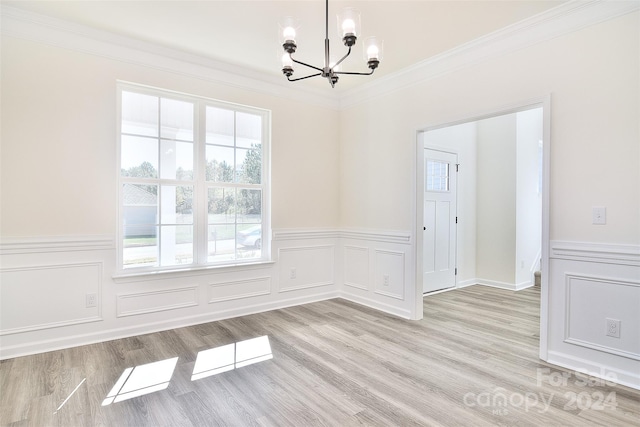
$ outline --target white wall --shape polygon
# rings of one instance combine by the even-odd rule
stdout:
[[[401,87],[378,96],[365,104],[349,104],[341,113],[340,150],[344,166],[341,170],[341,221],[342,225],[378,229],[412,230],[415,135],[412,130],[472,117],[551,94],[552,134],[552,181],[551,202],[554,207],[551,219],[551,238],[605,243],[611,241],[629,244],[640,243],[640,204],[637,188],[640,181],[638,135],[638,13],[633,13],[463,68],[419,82],[407,88]],[[611,220],[606,227],[592,227],[591,222],[591,206],[596,201],[607,207]],[[592,173],[602,162],[619,165],[605,176]],[[609,190],[622,182],[628,183],[633,197]],[[386,202],[380,205],[373,196],[384,193]]]
[[[2,255],[0,329],[2,358],[175,327],[338,296],[338,243],[337,239],[338,215],[338,111],[331,105],[324,106],[282,87],[270,94],[268,84],[235,77],[226,83],[214,78],[216,71],[186,60],[174,62],[149,50],[142,51],[43,26],[28,27],[33,23],[3,15],[1,103],[2,124],[1,195],[2,214],[0,251]],[[114,279],[117,232],[116,81],[123,80],[272,110],[271,179],[272,228],[279,233],[272,246],[273,263],[257,265]],[[98,295],[97,307],[86,307],[86,293]],[[292,280],[288,271],[296,267],[297,277]],[[20,37],[7,35],[4,31],[20,33]],[[285,230],[303,230],[293,236]]]
[[[109,235],[116,231],[116,169],[115,148],[116,80],[123,80],[272,110],[272,228],[317,227],[336,227],[338,223],[338,170],[337,111],[276,96],[270,96],[230,85],[218,84],[179,74],[31,42],[4,36],[2,40],[2,141],[2,222],[0,231],[3,237],[18,236]]]
[[[102,38],[90,40],[54,25],[37,26],[38,19],[15,22],[13,17],[2,17],[2,226],[2,315],[16,301],[20,310],[0,319],[2,357],[146,332],[340,295],[405,317],[417,317],[423,301],[415,295],[416,130],[473,117],[551,95],[550,237],[551,247],[548,287],[548,345],[542,357],[573,368],[617,371],[624,382],[640,388],[640,349],[632,334],[640,320],[633,304],[640,291],[640,60],[640,12],[625,13],[625,2],[594,2],[572,9],[508,31],[462,49],[467,59],[448,53],[425,72],[393,76],[341,98],[341,112],[316,101],[321,95],[306,96],[277,85],[211,69],[182,54],[158,61],[158,54],[121,43],[115,48]],[[121,79],[271,109],[273,113],[272,177],[272,216],[274,232],[274,264],[113,281],[115,253],[115,79]],[[619,340],[592,335],[572,325],[603,323],[605,316],[621,316],[625,332]],[[591,224],[591,206],[607,206],[607,225],[598,227]],[[99,292],[99,307],[83,309],[85,292]],[[580,302],[607,299],[606,308]],[[69,169],[72,157],[84,160],[73,170]],[[295,264],[299,278],[285,274]],[[53,287],[66,298],[54,300]]]
[[[550,94],[550,240],[557,243],[588,244],[591,256],[583,256],[578,264],[566,264],[552,253],[548,284],[549,331],[564,331],[566,323],[593,316],[602,325],[605,318],[592,307],[584,307],[579,311],[566,309],[572,305],[556,295],[566,295],[568,272],[594,274],[592,269],[604,268],[609,264],[593,262],[600,254],[625,253],[627,266],[617,274],[615,266],[597,275],[607,287],[607,297],[613,308],[629,297],[612,279],[619,275],[630,283],[631,294],[638,295],[640,279],[640,152],[640,66],[640,15],[638,11],[519,48],[508,53],[477,58],[460,67],[454,60],[447,72],[433,63],[433,71],[425,65],[422,73],[408,73],[395,81],[390,80],[353,93],[341,113],[340,148],[343,163],[340,192],[341,222],[346,227],[354,226],[386,230],[412,230],[416,233],[415,173],[416,139],[413,130],[458,121],[538,100]],[[609,370],[619,368],[636,374],[626,376],[626,382],[640,387],[639,362],[611,351],[582,347],[565,342],[564,337],[553,334],[543,352],[572,367],[591,370],[595,364]],[[607,224],[599,227],[591,224],[591,206],[607,206]],[[640,324],[640,312],[624,311],[629,323]],[[616,344],[627,349],[631,338],[629,334]],[[640,354],[640,349],[634,347],[633,354]],[[385,203],[380,203],[380,194],[384,195]]]
[[[477,159],[478,163],[477,182],[477,277],[483,282],[490,282],[502,284],[512,284],[515,277],[515,268],[514,257],[516,245],[516,120],[515,113],[481,120],[477,124]]]
[[[533,274],[539,268],[541,253],[542,214],[542,202],[540,181],[541,175],[541,143],[543,139],[543,112],[541,108],[516,113],[516,206],[515,210],[516,218],[515,283],[518,287],[533,284],[534,280]]]

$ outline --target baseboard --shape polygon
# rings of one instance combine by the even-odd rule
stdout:
[[[522,282],[515,285],[516,286],[515,290],[518,291],[535,286],[535,282],[533,281],[525,281],[527,282]]]
[[[614,382],[621,385],[635,389],[640,390],[640,373],[636,372],[625,371],[615,368],[566,354],[554,351],[548,351],[548,358],[546,361],[551,364],[560,366],[577,372],[584,373],[597,378],[603,379],[609,382]]]
[[[104,330],[94,333],[69,336],[58,339],[41,340],[18,345],[0,347],[0,360],[24,356],[102,342],[185,327],[212,322],[274,310],[337,298],[339,298],[339,292],[332,291],[313,295],[251,305],[245,307],[183,317],[166,321],[142,324],[130,327]]]
[[[479,278],[475,278],[477,279],[472,279],[459,283],[457,287],[460,288],[473,285],[480,285],[498,288],[507,290],[516,291],[522,290],[530,287],[534,286],[534,283],[530,281],[527,281],[519,283],[512,283],[502,282]]]
[[[463,280],[465,281],[460,281],[457,283],[455,288],[457,289],[464,288],[470,286],[472,286],[478,284],[477,279],[473,278],[474,279]]]
[[[423,293],[423,298],[425,297],[432,296],[438,294],[456,290],[456,289],[460,289],[457,287],[450,287],[452,288],[447,288],[439,290],[433,291],[427,293]]]
[[[379,311],[409,320],[411,319],[411,314],[409,310],[403,309],[396,306],[383,303],[382,302],[363,297],[350,294],[346,294],[342,293],[339,298],[341,298]]]
[[[347,295],[333,291],[330,292],[267,303],[257,304],[240,308],[220,311],[213,313],[202,314],[175,319],[168,321],[149,323],[123,328],[109,329],[94,333],[77,335],[54,339],[37,341],[11,346],[1,346],[0,351],[0,360],[8,359],[91,344],[119,339],[212,322],[274,310],[332,299],[341,298],[379,311],[406,319],[411,319],[410,311],[366,298],[351,295]]]

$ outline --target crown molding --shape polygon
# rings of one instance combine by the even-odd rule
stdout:
[[[381,96],[395,92],[501,55],[505,54],[624,15],[640,9],[640,0],[614,1],[590,0],[591,1],[573,0],[539,14],[481,37],[415,64],[400,71],[366,83],[343,92],[340,101],[340,109],[345,109]]]
[[[3,5],[0,8],[2,35],[14,37],[138,65],[188,76],[241,89],[334,109],[345,109],[381,96],[395,92],[501,55],[520,49],[612,19],[640,9],[640,0],[609,1],[595,0],[572,0],[539,14],[486,35],[434,56],[404,69],[342,92],[335,93],[313,88],[287,85],[280,79],[255,70],[139,40],[88,27],[51,17]]]
[[[196,78],[215,83],[286,99],[334,109],[339,109],[339,99],[335,94],[319,89],[295,86],[283,83],[282,79],[267,75],[259,71],[128,37],[13,7],[2,5],[0,9],[2,35],[13,37],[137,65]]]

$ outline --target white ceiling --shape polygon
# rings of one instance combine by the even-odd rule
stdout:
[[[216,0],[64,1],[3,1],[3,4],[154,43],[221,61],[280,76],[282,50],[278,24],[287,16],[294,16],[299,26],[297,40],[298,50],[295,58],[320,67],[324,59],[324,26],[325,2],[320,0],[274,1],[261,0],[247,1],[242,0],[220,1]],[[332,56],[338,58],[346,52],[337,35],[337,13],[344,7],[356,7],[361,13],[363,37],[374,35],[384,40],[384,54],[379,68],[372,77],[342,76],[335,90],[343,90],[399,70],[558,5],[566,1],[519,0],[485,1],[481,0],[461,1],[452,0],[366,1],[361,0],[341,1],[329,0],[329,26]],[[361,47],[357,45],[349,59],[344,62],[343,71],[368,71]],[[300,85],[329,87],[325,79],[315,78],[294,83]],[[306,70],[297,66],[295,76],[303,76]]]

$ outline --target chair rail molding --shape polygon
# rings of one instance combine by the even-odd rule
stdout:
[[[607,263],[634,266],[640,266],[640,245],[631,245],[609,244],[568,241],[557,241],[551,241],[551,251],[550,258],[581,261]]]
[[[52,236],[30,237],[9,237],[0,239],[0,255],[7,255],[37,253],[79,251],[100,250],[111,250],[115,249],[115,241],[112,236],[98,235],[79,235],[77,236]]]

